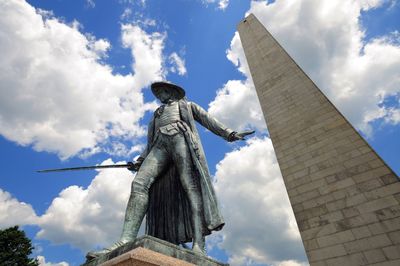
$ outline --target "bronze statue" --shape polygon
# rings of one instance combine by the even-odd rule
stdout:
[[[138,171],[132,183],[131,192],[126,211],[122,233],[120,240],[104,250],[88,252],[87,258],[92,259],[109,252],[127,243],[136,239],[139,228],[146,213],[146,234],[177,244],[193,242],[192,250],[199,253],[204,254],[205,246],[205,236],[214,231],[220,230],[224,225],[224,221],[219,209],[201,142],[195,124],[195,120],[212,132],[229,141],[243,140],[245,136],[254,133],[254,131],[236,132],[228,128],[211,116],[200,106],[186,99],[184,90],[179,86],[166,82],[156,82],[151,85],[152,92],[163,104],[156,110],[148,128],[148,138],[147,147],[138,159],[128,169]]]

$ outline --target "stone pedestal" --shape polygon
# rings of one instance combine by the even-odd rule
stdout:
[[[197,254],[192,251],[153,237],[145,235],[107,254],[89,262],[82,264],[82,266],[94,266],[98,265],[105,266],[126,266],[130,265],[145,266],[153,266],[157,265],[164,266],[188,266],[192,265],[213,266],[228,266],[228,264],[221,263],[208,257]]]
[[[100,264],[102,266],[129,266],[133,265],[138,266],[152,266],[156,265],[175,266],[192,266],[196,264],[194,264],[181,260],[167,256],[157,252],[140,247],[139,247],[132,250],[117,257]]]

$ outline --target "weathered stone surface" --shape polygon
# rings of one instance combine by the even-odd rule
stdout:
[[[250,15],[238,24],[238,30],[256,90],[267,124],[276,155],[311,266],[312,265],[399,265],[400,223],[400,182],[396,175],[372,149],[360,135],[276,41],[254,15]]]
[[[94,266],[99,265],[104,266],[119,265],[117,266],[132,265],[161,265],[165,266],[170,265],[184,266],[189,265],[220,266],[229,265],[227,264],[221,263],[206,256],[200,255],[190,250],[183,248],[162,240],[146,235],[142,236],[135,240],[137,241],[130,242],[119,248],[118,248],[110,253],[85,263],[81,266]],[[138,264],[132,264],[128,259],[136,259]],[[115,262],[121,263],[123,264],[109,264]],[[146,257],[151,255],[151,257]]]
[[[133,266],[131,265],[140,266],[152,266],[156,265],[171,266],[194,266],[195,264],[190,263],[155,252],[144,248],[139,247],[132,250],[117,257],[107,261],[101,264],[101,266]]]

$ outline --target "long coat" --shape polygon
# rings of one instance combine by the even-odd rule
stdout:
[[[177,244],[183,243],[191,241],[192,237],[191,214],[189,202],[177,175],[177,171],[172,163],[170,166],[161,176],[157,177],[150,190],[149,201],[149,206],[146,217],[146,234]],[[215,134],[227,139],[233,131],[225,126],[207,113],[203,108],[192,102],[188,102],[185,97],[184,99],[179,100],[179,108],[181,119],[184,123],[185,127],[182,131],[184,131],[185,140],[189,148],[194,171],[192,175],[196,180],[201,191],[202,203],[203,229],[203,235],[208,235],[214,230],[220,230],[224,225],[224,221],[220,211],[211,179],[203,148],[196,127],[195,120]],[[155,117],[154,115],[148,127],[148,141],[147,146],[141,156],[145,158],[150,151],[155,140],[155,134],[157,130],[154,123]]]

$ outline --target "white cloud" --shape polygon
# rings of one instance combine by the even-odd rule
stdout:
[[[39,263],[39,266],[69,266],[69,264],[68,263],[63,261],[63,262],[56,263],[46,262],[46,260],[44,256],[37,256],[37,259]]]
[[[93,36],[91,43],[90,41],[89,45],[90,49],[94,51],[98,57],[98,59],[102,58],[107,56],[108,49],[109,51],[111,47],[111,45],[107,40],[103,39],[96,40]]]
[[[131,183],[134,176],[130,171],[122,169],[116,169],[114,170],[101,170],[87,188],[75,186],[71,186],[60,192],[59,196],[54,199],[50,206],[40,218],[38,224],[41,228],[36,237],[49,240],[53,243],[60,244],[66,243],[79,248],[85,252],[98,245],[105,247],[117,240],[121,233],[125,210],[130,191]],[[109,159],[101,164],[113,164],[113,160]]]
[[[305,262],[300,262],[292,260],[286,260],[288,261],[283,261],[277,264],[277,266],[306,266],[310,264]]]
[[[114,156],[123,157],[128,157],[135,153],[140,153],[145,147],[145,145],[143,144],[136,145],[129,147],[128,147],[120,142],[110,142],[109,147],[105,148],[105,150],[104,151],[110,155]]]
[[[0,189],[0,228],[5,228],[16,225],[37,225],[40,229],[35,238],[48,240],[55,244],[68,244],[78,248],[85,252],[98,247],[105,247],[117,240],[121,233],[126,207],[134,174],[125,169],[108,169],[99,171],[87,188],[76,186],[71,186],[62,190],[56,198],[54,198],[50,205],[43,215],[37,216],[31,205],[21,202],[14,198],[7,192]],[[46,263],[44,257],[38,256],[41,265],[64,266],[69,265],[64,262],[56,263]],[[114,164],[113,160],[108,159],[101,164]],[[139,234],[143,234],[144,228],[141,228]],[[126,162],[117,162],[118,165]],[[40,254],[41,247],[38,248]]]
[[[223,213],[227,224],[220,233],[222,240],[218,243],[219,247],[226,250],[231,256],[229,261],[230,265],[246,265],[257,263],[279,265],[290,265],[288,261],[306,262],[306,258],[298,230],[276,159],[270,138],[253,138],[247,141],[247,145],[237,150],[227,153],[222,161],[218,163],[215,178],[215,189],[221,204]]]
[[[108,41],[80,33],[78,22],[67,25],[41,10],[36,10],[24,1],[11,0],[0,2],[0,49],[3,55],[0,64],[0,134],[8,139],[24,146],[31,145],[35,150],[53,152],[64,158],[78,154],[85,155],[105,150],[104,144],[110,138],[124,141],[130,145],[137,145],[138,137],[144,136],[145,128],[138,123],[145,112],[155,108],[155,103],[144,103],[142,90],[153,81],[162,79],[165,75],[163,50],[166,33],[146,32],[137,25],[125,24],[121,28],[123,45],[131,50],[133,59],[133,73],[125,76],[112,73],[112,68],[100,61],[111,47]]]
[[[254,127],[261,131],[266,130],[266,126],[255,90],[252,83],[248,80],[244,81],[236,80],[229,80],[222,88],[217,91],[217,96],[209,105],[208,112],[213,116],[217,117],[222,122],[233,129],[238,130],[248,129],[250,127]]]
[[[227,8],[229,4],[229,0],[221,0],[218,2],[218,6],[220,10],[221,9],[223,10]]]
[[[229,258],[229,261],[230,265],[235,266],[245,266],[258,265],[260,264],[246,256],[239,256],[235,254]],[[276,266],[309,266],[309,262],[301,262],[293,260],[285,260],[287,261],[282,261],[269,264],[267,265]]]
[[[132,13],[132,8],[128,7],[127,8],[126,7],[120,17],[121,20],[127,20],[131,17]]]
[[[368,135],[372,134],[373,130],[370,123],[378,119],[394,125],[400,123],[396,115],[399,111],[399,107],[391,107],[383,105],[385,98],[393,96],[399,93],[400,81],[399,75],[400,69],[400,48],[396,32],[370,40],[365,40],[365,31],[360,22],[361,12],[380,7],[388,1],[319,1],[315,0],[301,1],[286,1],[278,0],[271,3],[264,1],[252,1],[250,10],[246,13],[254,13],[295,60],[354,125]],[[247,78],[250,78],[249,72],[238,34],[236,33],[227,52],[227,56]],[[243,98],[249,95],[243,93]]]
[[[262,131],[266,131],[266,125],[255,89],[252,81],[250,72],[240,40],[239,34],[236,31],[229,48],[226,52],[228,59],[237,67],[239,71],[245,75],[246,80],[229,80],[223,87],[218,90],[215,98],[209,105],[208,112],[219,119],[222,122],[237,130],[242,130],[250,126]]]
[[[388,113],[385,117],[385,119],[387,123],[396,124],[400,123],[400,111],[399,109],[389,108],[390,109],[386,109]]]
[[[137,87],[142,88],[150,85],[152,81],[159,80],[165,76],[165,71],[163,68],[164,63],[162,54],[164,46],[164,41],[166,37],[166,33],[155,32],[148,34],[137,25],[129,24],[124,24],[122,27],[122,42],[125,47],[131,49],[132,57],[135,59],[132,65],[132,68],[134,72],[133,81],[132,81]]]
[[[226,50],[227,57],[237,68],[238,66],[238,70],[242,73],[249,79],[251,79],[251,75],[250,72],[244,52],[240,39],[238,32],[235,32],[233,39],[231,41],[230,48]]]
[[[118,0],[119,3],[122,4],[132,5],[136,3],[141,6],[144,7],[146,6],[146,1],[148,0]]]
[[[86,0],[86,6],[92,8],[96,7],[95,6],[95,1],[93,0]]]
[[[214,3],[218,4],[218,9],[224,10],[228,7],[229,3],[229,0],[201,0],[203,4],[205,4],[207,6],[210,4],[216,4]]]
[[[155,20],[153,19],[145,18],[147,19],[145,19],[141,21],[140,21],[143,25],[148,26],[156,26],[157,24]]]
[[[24,225],[33,224],[37,221],[37,216],[31,205],[24,202],[19,202],[16,198],[12,197],[10,193],[1,189],[0,190],[0,228],[4,229],[16,225],[20,225],[20,226]]]
[[[185,61],[175,52],[169,56],[169,59],[171,65],[172,65],[170,69],[172,73],[177,73],[180,75],[185,75],[187,72],[185,65]]]

